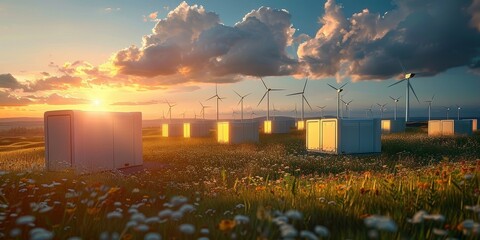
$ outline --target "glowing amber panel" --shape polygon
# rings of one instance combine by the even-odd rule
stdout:
[[[297,130],[304,130],[305,128],[305,122],[303,121],[297,121]]]
[[[312,150],[320,150],[320,121],[311,121],[307,123],[306,141],[307,149]]]
[[[227,122],[218,122],[217,125],[217,141],[220,143],[229,143],[229,123]]]
[[[167,124],[162,124],[162,137],[167,137],[169,136],[168,132],[169,128],[169,125]]]
[[[264,121],[264,133],[268,134],[272,133],[272,121],[268,120],[266,121]]]
[[[184,138],[190,138],[191,136],[190,123],[184,123],[183,126],[183,132]]]

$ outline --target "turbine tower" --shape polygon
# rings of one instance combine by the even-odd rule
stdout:
[[[267,97],[267,121],[268,121],[270,116],[269,113],[269,95],[270,91],[280,91],[285,89],[274,89],[268,88],[266,84],[265,83],[262,78],[260,78],[266,90],[265,93],[259,102],[257,106],[259,106],[265,97],[266,95]]]
[[[402,63],[400,62],[401,67],[404,74],[404,78],[401,80],[395,83],[388,86],[389,87],[400,83],[404,81],[406,81],[407,82],[406,87],[406,104],[405,117],[405,121],[408,122],[410,114],[410,100],[409,98],[410,94],[410,90],[412,91],[416,98],[419,103],[419,100],[409,80],[415,76],[415,73],[406,73],[405,68],[404,68]]]
[[[461,107],[458,105],[456,105],[457,109],[457,120],[460,120],[460,113]]]
[[[431,100],[424,101],[428,103],[428,118],[430,122],[431,118],[431,105],[433,102],[435,94],[434,94],[431,99]]]
[[[333,85],[328,84],[331,88],[335,89],[337,93],[337,119],[339,118],[340,108],[340,94],[343,90],[343,87],[348,84],[346,83],[341,86],[337,88],[338,87],[331,86]]]
[[[444,107],[446,110],[446,119],[448,120],[449,119],[449,115],[450,107],[448,107],[444,106]]]
[[[308,79],[309,78],[306,78],[303,90],[301,91],[303,92],[299,92],[286,95],[287,96],[301,95],[302,97],[302,106],[301,119],[303,122],[304,118],[304,102],[306,102],[312,111],[312,108],[305,96],[306,95],[304,95]]]
[[[218,88],[216,83],[215,94],[216,95],[214,95],[208,99],[207,100],[207,101],[213,98],[216,98],[216,120],[218,123],[219,117],[219,103],[218,101],[223,99],[225,98],[220,97],[218,94]]]
[[[373,105],[370,106],[372,107],[365,109],[366,117],[367,119],[368,117],[368,112],[370,112],[370,115],[373,119],[373,115],[372,111]]]
[[[390,96],[391,99],[395,102],[394,115],[394,120],[397,120],[397,107],[399,100],[401,97],[395,98],[394,98]]]
[[[205,108],[209,108],[211,106],[206,106],[204,105],[200,102],[199,102],[202,107],[202,111],[201,109],[200,114],[201,114],[203,119],[205,119]]]
[[[245,95],[243,95],[243,96],[239,94],[239,93],[234,90],[233,90],[240,98],[240,99],[237,105],[240,104],[241,104],[241,119],[243,123],[244,118],[243,109],[244,107],[243,106],[244,98],[252,93],[249,93]]]

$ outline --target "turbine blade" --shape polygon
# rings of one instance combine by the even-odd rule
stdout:
[[[389,87],[393,86],[402,82],[406,80],[407,79],[403,79],[401,80],[396,82],[388,86]]]
[[[262,102],[266,95],[267,95],[268,91],[267,90],[257,105],[258,106],[259,106],[261,102]]]
[[[234,90],[233,90],[241,99],[242,97],[239,93]]]
[[[242,99],[240,99],[237,105],[237,106],[241,104],[240,103],[242,102]]]
[[[286,89],[284,89],[270,89],[270,91],[282,91]]]
[[[261,80],[265,88],[268,89],[268,88],[262,78],[260,77]]]
[[[217,96],[215,95],[211,97],[206,100],[207,101]]]
[[[405,75],[406,72],[404,67],[400,59],[399,58],[399,62],[401,66],[403,74]]]
[[[342,98],[341,100],[345,105],[346,103]]]
[[[352,100],[351,100],[347,103],[349,104],[354,101]]]
[[[435,95],[436,94],[434,94],[431,99],[432,103],[433,102]]]
[[[241,98],[245,98],[247,96],[251,95],[253,93],[249,93],[245,95]]]
[[[327,83],[327,85],[336,90],[339,90],[337,88]]]
[[[302,92],[305,92],[306,87],[308,79],[309,78],[306,78],[303,90]]]
[[[341,89],[348,84],[348,82],[344,84],[340,87],[338,88]]]
[[[290,96],[302,94],[302,92],[298,92],[298,93],[287,94],[286,96]]]
[[[310,104],[304,95],[302,95],[302,97],[306,102],[311,110],[313,110]]]
[[[418,102],[419,103],[420,103],[418,98],[411,84],[409,86],[412,91],[414,94],[414,95],[416,98]]]
[[[394,97],[389,96],[392,100],[397,100],[393,98]]]

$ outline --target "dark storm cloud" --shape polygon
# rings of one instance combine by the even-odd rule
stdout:
[[[22,88],[22,84],[17,81],[17,79],[10,74],[0,74],[0,88],[5,88],[13,90]]]
[[[344,76],[350,76],[354,80],[377,79],[386,79],[400,74],[402,70],[399,62],[403,63],[407,71],[418,72],[424,75],[434,75],[453,67],[468,66],[474,58],[480,56],[480,32],[472,26],[472,15],[467,9],[472,6],[472,1],[459,1],[440,0],[416,1],[395,1],[396,5],[395,9],[383,15],[376,13],[371,13],[366,9],[347,18],[343,14],[340,7],[336,5],[334,1],[328,1],[325,5],[325,14],[320,21],[324,24],[317,33],[315,37],[300,45],[298,52],[301,61],[305,62],[308,74],[318,78],[332,76],[339,73]]]

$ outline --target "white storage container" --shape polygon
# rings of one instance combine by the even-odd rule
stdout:
[[[381,122],[382,133],[394,133],[405,132],[405,126],[406,128],[405,120],[400,120],[386,119],[382,119]]]
[[[163,123],[162,126],[162,137],[180,137],[184,136],[183,133],[183,123]]]
[[[259,142],[259,133],[258,128],[259,130],[258,122],[217,122],[217,141],[220,143],[236,144],[248,142]]]
[[[430,120],[428,123],[428,135],[431,136],[439,136],[466,135],[471,135],[473,127],[472,128],[473,122],[470,118],[470,120]]]
[[[140,112],[132,112],[128,113],[118,112],[90,112],[71,110],[62,110],[45,112],[44,116],[45,138],[45,150],[46,166],[47,170],[58,171],[66,169],[73,169],[79,173],[95,172],[116,169],[133,166],[143,165],[142,152],[142,117]]]
[[[210,134],[209,129],[210,131],[209,124],[206,122],[199,121],[201,122],[194,122],[184,123],[183,126],[183,134],[184,138],[189,138],[204,137],[208,137]]]
[[[306,147],[308,151],[337,154],[373,153],[381,152],[381,128],[380,119],[340,119],[332,118],[330,119],[315,119],[306,121]]]
[[[291,122],[290,122],[286,120],[265,120],[263,126],[263,132],[266,134],[270,134],[275,133],[273,134],[282,133],[289,133],[291,128]]]
[[[478,130],[477,119],[464,119],[467,120],[471,120],[472,122],[472,131],[474,131],[474,132]]]

